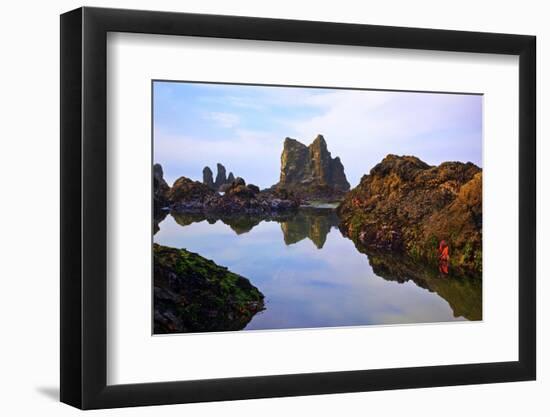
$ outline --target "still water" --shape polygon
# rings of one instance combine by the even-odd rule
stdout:
[[[442,275],[437,271],[397,255],[359,252],[353,242],[342,235],[337,227],[338,219],[333,210],[302,209],[297,213],[272,219],[250,217],[206,218],[202,215],[171,214],[159,223],[159,229],[154,238],[154,242],[167,246],[186,249],[197,253],[249,279],[265,296],[265,309],[254,316],[244,329],[280,329],[389,324],[440,322],[460,320],[481,320],[482,303],[481,280],[460,278],[452,275]]]

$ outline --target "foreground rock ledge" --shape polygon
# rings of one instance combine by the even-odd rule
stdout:
[[[482,169],[471,163],[446,162],[438,166],[431,166],[413,156],[389,155],[362,178],[359,185],[348,193],[338,209],[341,231],[355,242],[372,249],[402,252],[417,259],[422,259],[432,264],[438,264],[437,246],[443,239],[449,244],[451,267],[481,278],[482,265]]]
[[[264,310],[264,295],[245,278],[197,254],[188,251],[154,244],[154,334],[196,332],[231,331],[243,329],[257,312]]]

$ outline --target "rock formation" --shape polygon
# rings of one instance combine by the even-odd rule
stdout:
[[[176,180],[168,193],[168,197],[173,204],[176,204],[184,202],[192,203],[198,206],[202,205],[209,199],[217,197],[217,193],[204,184],[197,181],[194,181],[186,177],[181,177]]]
[[[264,309],[264,295],[247,279],[196,254],[183,249],[177,249],[153,244],[154,272],[154,334],[171,333],[225,331],[241,330],[247,325],[255,314]]]
[[[241,177],[237,177],[233,182],[229,184],[225,192],[227,196],[236,196],[240,197],[251,198],[255,196],[260,191],[258,187],[252,184],[246,185],[245,181]]]
[[[281,157],[281,164],[280,181],[273,188],[292,190],[307,198],[338,197],[350,189],[350,185],[346,178],[343,165],[339,157],[333,158],[328,150],[326,142],[322,135],[318,135],[308,147],[294,139],[287,137],[284,142],[283,151]]]
[[[370,249],[381,250],[401,251],[417,259],[422,259],[431,263],[437,263],[439,259],[437,249],[440,241],[445,240],[450,248],[450,265],[481,277],[482,261],[482,170],[472,163],[446,162],[436,167],[430,166],[416,157],[388,155],[366,175],[362,177],[360,184],[347,194],[337,210],[341,220],[340,227],[342,232],[356,242]]]
[[[218,163],[217,164],[217,173],[216,178],[214,184],[215,189],[217,190],[221,186],[226,183],[227,183],[226,173],[226,169],[225,168],[222,164]]]
[[[163,208],[169,204],[169,199],[168,195],[170,188],[166,182],[163,177],[163,170],[161,164],[154,164],[153,169],[153,194],[154,210],[156,214]]]
[[[215,181],[213,178],[213,173],[211,169],[207,166],[204,167],[203,172],[203,183],[211,189],[217,191],[223,191],[230,186],[235,179],[234,175],[231,171],[226,178],[226,168],[221,163],[217,163],[217,172]]]
[[[230,184],[225,184],[221,187],[225,194],[221,195],[204,184],[181,176],[174,184],[168,193],[171,209],[178,212],[196,211],[226,213],[261,214],[281,212],[287,210],[293,210],[299,207],[299,201],[285,194],[285,198],[277,191],[262,191],[256,186],[252,184],[247,185],[243,179],[238,177]]]
[[[215,188],[214,183],[212,170],[207,166],[203,168],[203,184],[207,185],[210,189],[214,189]]]

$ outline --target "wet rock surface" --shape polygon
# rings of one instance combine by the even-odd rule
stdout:
[[[174,183],[168,194],[168,198],[172,207],[175,204],[186,204],[195,205],[199,207],[205,204],[210,199],[215,198],[218,194],[206,185],[200,182],[191,180],[191,179],[184,177],[179,177]]]
[[[264,309],[264,295],[245,278],[196,254],[183,249],[177,249],[154,244],[153,248],[154,268],[154,334],[192,332],[231,331],[241,330],[249,323],[253,316]]]
[[[481,277],[482,223],[482,170],[472,163],[446,162],[438,166],[430,166],[416,157],[388,155],[384,160],[373,168],[368,175],[363,176],[359,185],[348,193],[338,208],[341,231],[353,240],[370,249],[403,252],[415,259],[423,259],[433,264],[438,262],[437,248],[442,239],[449,245],[451,265]]]
[[[301,202],[287,193],[279,193],[275,191],[260,191],[259,187],[252,184],[247,185],[243,179],[238,176],[231,184],[222,186],[223,195],[212,190],[205,184],[184,177],[180,177],[174,184],[169,193],[170,205],[171,210],[183,212],[192,211],[214,212],[223,213],[243,213],[252,214],[271,213],[289,210],[296,210]]]

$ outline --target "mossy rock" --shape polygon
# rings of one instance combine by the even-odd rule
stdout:
[[[188,251],[154,244],[153,248],[154,268],[154,334],[169,333],[203,332],[241,330],[249,323],[253,316],[264,309],[264,296],[249,280],[197,254]]]

